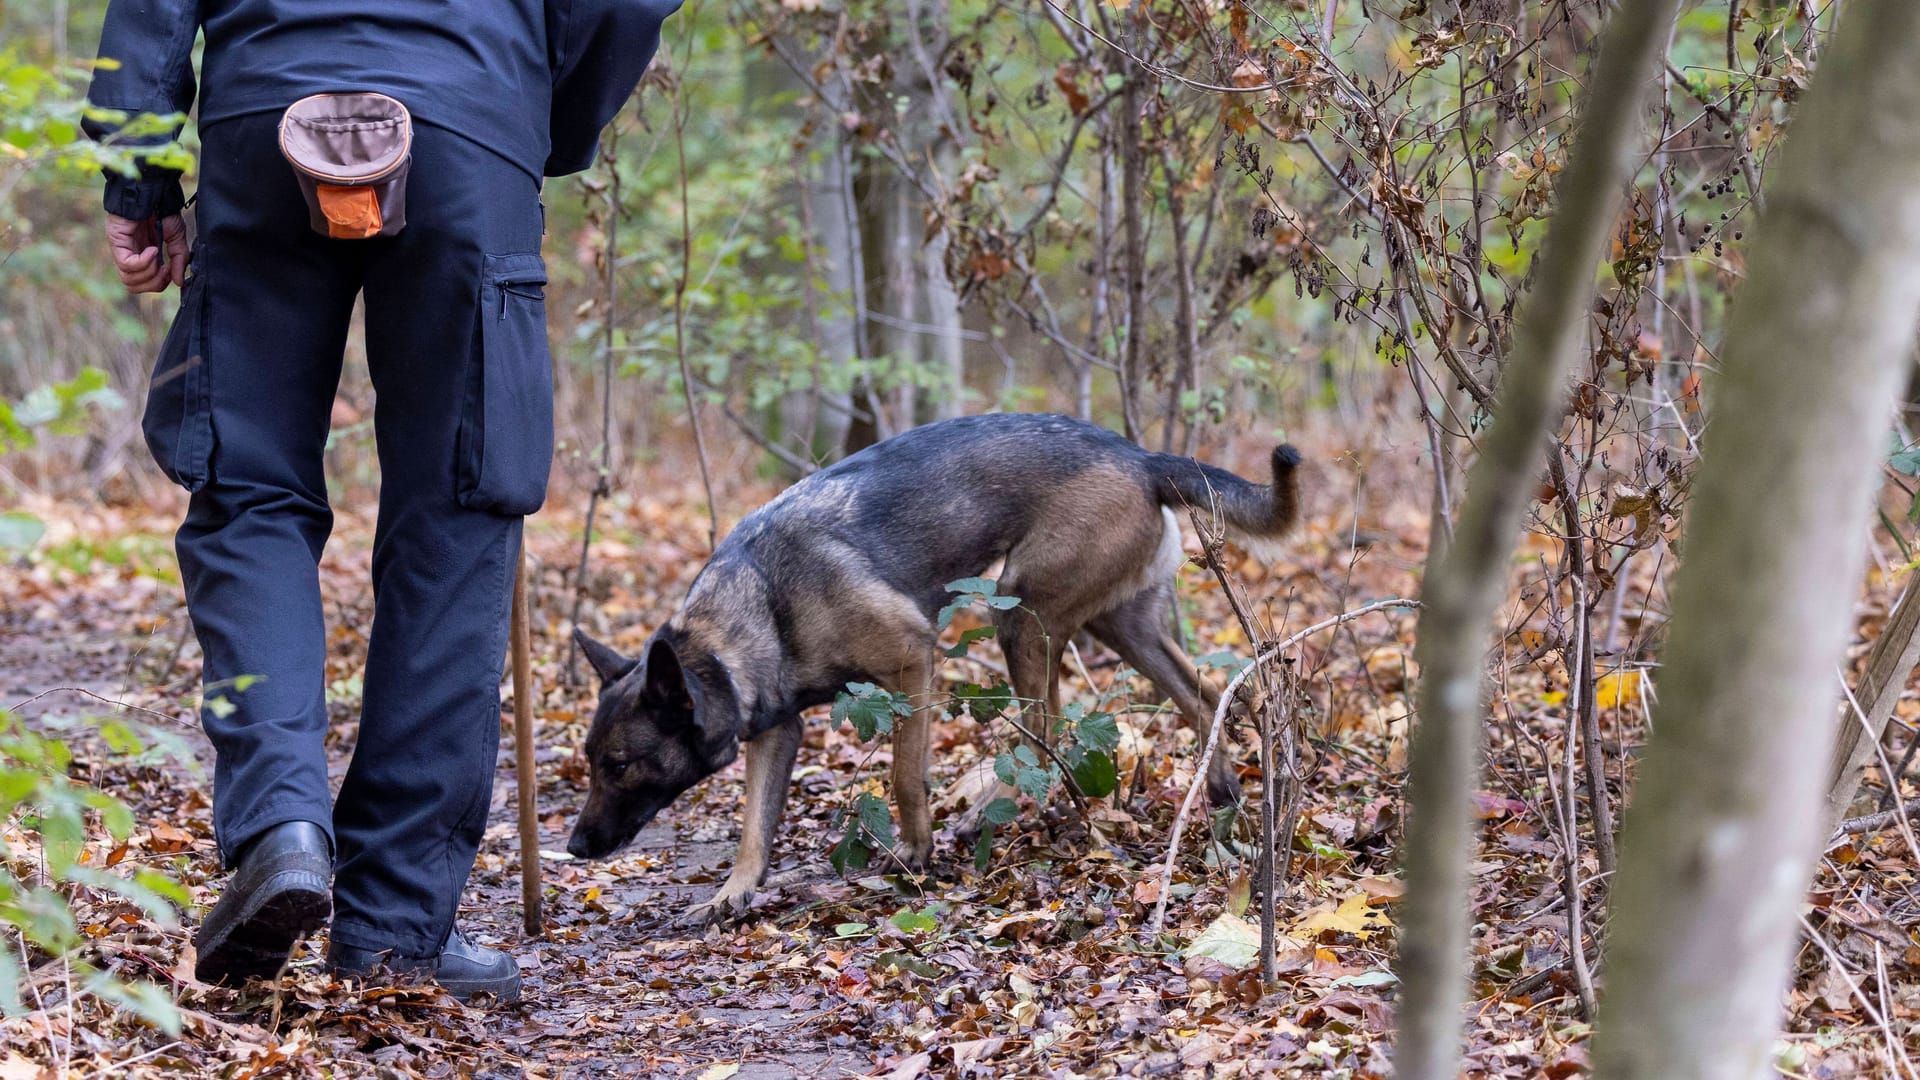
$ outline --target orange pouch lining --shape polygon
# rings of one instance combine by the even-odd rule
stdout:
[[[382,228],[381,212],[376,191],[370,187],[346,187],[318,184],[318,197],[322,213],[328,224],[328,236],[337,239],[365,239],[379,234]]]

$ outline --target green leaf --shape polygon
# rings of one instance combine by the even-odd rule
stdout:
[[[1018,815],[1018,805],[1014,800],[1003,796],[990,801],[983,809],[983,819],[995,826],[1011,823]]]
[[[188,902],[185,892],[179,885],[152,871],[132,878],[86,866],[73,866],[62,876],[66,880],[111,892],[139,906],[153,922],[163,927],[171,927],[177,924],[176,901],[183,906]],[[154,887],[155,879],[165,883],[166,894]]]
[[[920,912],[916,912],[909,908],[903,908],[890,917],[890,921],[895,927],[910,933],[929,933],[937,929],[938,924],[932,913],[932,909]]]
[[[935,963],[899,951],[891,951],[880,954],[876,959],[876,966],[884,970],[888,968],[912,973],[928,979],[938,978],[946,973],[946,969]]]
[[[1892,454],[1888,460],[1888,466],[1896,472],[1909,476],[1920,476],[1920,446],[1915,446]]]
[[[884,799],[870,793],[861,793],[856,800],[856,809],[859,825],[866,835],[880,847],[891,846],[895,840],[890,808]]]
[[[884,690],[871,683],[848,683],[846,691],[837,696],[830,715],[835,723],[850,723],[861,741],[870,741],[880,734],[892,732],[894,715],[907,716],[913,711],[908,695]]]
[[[996,629],[989,625],[983,625],[962,632],[957,643],[943,652],[948,658],[961,658],[967,655],[971,644],[977,641],[993,638]]]
[[[1081,720],[1075,728],[1076,743],[1090,750],[1110,752],[1116,748],[1119,740],[1119,733],[1117,722],[1111,713],[1094,713]]]
[[[984,874],[989,868],[994,830],[990,827],[982,829],[975,843],[973,860],[976,872]]]
[[[0,1011],[9,1016],[20,1016],[27,1012],[21,994],[24,972],[13,942],[0,943]]]
[[[1015,783],[1017,764],[1012,754],[1002,753],[995,756],[994,766],[996,777],[1003,783],[1010,785]]]
[[[1193,662],[1197,668],[1206,669],[1212,668],[1224,670],[1228,675],[1237,674],[1240,669],[1250,662],[1249,658],[1242,657],[1230,651],[1221,650],[1195,658]]]
[[[0,514],[0,550],[25,550],[33,548],[45,534],[46,528],[43,522],[33,515],[23,511],[8,511]]]
[[[1112,794],[1117,788],[1117,771],[1114,761],[1106,753],[1095,750],[1088,752],[1084,760],[1074,767],[1071,774],[1076,785],[1082,794],[1090,798],[1101,798]]]
[[[1209,957],[1232,969],[1241,970],[1252,967],[1259,960],[1260,938],[1259,927],[1235,915],[1221,914],[1184,951],[1187,957]]]
[[[945,589],[952,593],[975,594],[984,597],[991,597],[997,595],[997,580],[983,577],[971,577],[952,581],[946,584]]]
[[[987,688],[973,683],[964,683],[955,689],[953,697],[963,703],[966,712],[979,722],[989,723],[997,719],[1012,707],[1015,699],[1012,689],[1003,681],[997,681]]]
[[[120,1005],[151,1025],[160,1029],[171,1037],[178,1038],[182,1030],[180,1015],[170,995],[159,987],[151,983],[122,981],[102,972],[95,972],[86,980],[86,989],[100,999]]]
[[[1009,610],[1018,606],[1020,602],[1018,597],[997,595],[998,585],[995,580],[983,577],[961,578],[946,584],[947,591],[960,594],[938,612],[937,623],[938,629],[945,629],[958,612],[967,608],[977,601],[983,601],[990,607],[997,610]]]
[[[830,862],[838,873],[844,876],[867,868],[873,851],[860,837],[857,823],[849,819],[845,835],[830,851]]]
[[[78,932],[72,915],[63,896],[49,889],[35,888],[0,907],[0,919],[19,931],[27,940],[50,953],[62,954],[77,942]]]
[[[1039,800],[1043,800],[1051,788],[1053,780],[1052,775],[1048,770],[1030,766],[1023,766],[1016,771],[1015,786],[1030,797]]]

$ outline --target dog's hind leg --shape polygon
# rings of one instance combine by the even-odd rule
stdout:
[[[1060,715],[1058,664],[1070,633],[1050,636],[1030,609],[1022,607],[993,613],[997,640],[1006,659],[1011,683],[1019,702],[1023,725],[1036,737],[1046,739],[1050,720]]]
[[[1199,675],[1173,638],[1170,622],[1172,582],[1163,582],[1139,593],[1090,621],[1087,628],[1175,703],[1203,747],[1219,701],[1218,691]],[[1213,806],[1236,804],[1240,797],[1240,783],[1233,767],[1230,741],[1218,748],[1208,768],[1208,792]]]
[[[726,921],[744,914],[756,889],[766,877],[772,846],[783,814],[802,731],[801,720],[797,715],[745,743],[744,753],[746,763],[745,804],[741,842],[731,873],[713,898],[691,910],[682,921],[697,924]]]
[[[1029,609],[1020,608],[994,612],[996,638],[1006,659],[1013,691],[1019,700],[1020,725],[1035,738],[1046,739],[1052,722],[1060,715],[1058,661],[1067,636],[1049,639]],[[954,835],[963,848],[971,850],[982,832],[985,807],[1000,798],[1015,798],[1018,790],[997,778],[990,758],[980,763],[959,782],[966,786],[962,797],[968,804],[954,823]],[[1031,742],[1024,733],[1021,742]]]

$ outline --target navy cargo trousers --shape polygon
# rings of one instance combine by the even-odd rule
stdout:
[[[262,832],[285,821],[308,820],[329,831],[336,849],[334,940],[360,948],[434,956],[446,941],[486,823],[500,730],[500,685],[521,520],[543,502],[552,452],[551,373],[545,326],[539,181],[505,159],[445,129],[416,125],[404,231],[392,237],[338,241],[313,233],[294,175],[277,147],[277,112],[219,122],[204,130],[197,233],[180,309],[156,365],[142,426],[161,469],[193,494],[176,546],[193,626],[204,653],[206,693],[231,705],[202,712],[216,755],[214,806],[218,845],[229,864]],[[337,799],[330,798],[325,752],[327,635],[317,565],[333,524],[322,463],[354,299],[364,296],[366,345],[376,400],[374,423],[381,479],[372,572],[375,601],[357,746]]]

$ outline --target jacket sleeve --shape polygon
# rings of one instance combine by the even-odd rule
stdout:
[[[118,140],[121,125],[143,114],[165,115],[186,113],[192,107],[197,90],[190,56],[200,20],[200,0],[109,0],[98,56],[114,62],[112,67],[96,68],[87,99],[94,109],[113,110],[125,116],[111,120],[88,115],[83,121],[84,130],[94,139],[138,146],[161,145],[177,137],[179,128]],[[142,163],[137,178],[107,171],[104,205],[107,212],[136,220],[178,213],[184,202],[178,171]]]
[[[592,166],[601,131],[635,89],[657,49],[662,23],[681,6],[681,0],[549,0],[547,10],[550,67],[552,72],[551,151],[543,172],[548,176],[563,176]]]

